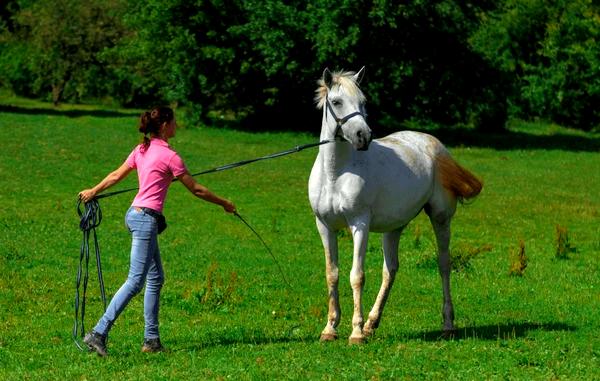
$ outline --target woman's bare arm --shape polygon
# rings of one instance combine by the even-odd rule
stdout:
[[[125,162],[120,167],[115,170],[107,175],[102,181],[92,188],[84,190],[79,193],[79,197],[82,201],[87,202],[91,200],[98,194],[114,185],[119,182],[127,176],[133,169],[129,167]]]
[[[231,202],[217,195],[212,192],[207,188],[196,182],[194,178],[187,172],[177,178],[185,185],[187,189],[197,197],[209,202],[222,206],[225,211],[229,213],[234,213],[236,210],[235,205]]]

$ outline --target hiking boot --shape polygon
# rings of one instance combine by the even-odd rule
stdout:
[[[156,338],[152,339],[144,339],[144,342],[141,351],[145,353],[154,353],[163,351],[164,349],[160,341],[160,338]]]
[[[98,355],[102,357],[107,356],[106,343],[106,336],[98,333],[94,331],[92,331],[84,336],[83,342],[89,347],[90,351],[95,351]]]

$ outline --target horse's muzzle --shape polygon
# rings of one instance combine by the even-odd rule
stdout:
[[[357,131],[356,135],[355,148],[359,151],[367,151],[372,140],[372,134],[371,130],[368,128],[366,129]]]

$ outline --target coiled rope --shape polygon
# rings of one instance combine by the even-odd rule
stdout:
[[[78,342],[78,335],[83,339],[85,332],[84,320],[85,316],[86,293],[89,276],[90,246],[90,235],[93,235],[93,240],[96,263],[101,296],[105,311],[107,306],[101,264],[100,249],[97,236],[96,229],[100,224],[102,220],[102,213],[98,200],[94,199],[84,204],[84,211],[81,210],[81,199],[77,205],[77,212],[80,218],[80,222],[79,226],[83,235],[80,250],[79,264],[76,279],[76,289],[74,306],[75,310],[75,317],[72,335],[75,343],[79,349],[84,350],[83,346]],[[83,274],[83,290],[80,309],[80,290]]]

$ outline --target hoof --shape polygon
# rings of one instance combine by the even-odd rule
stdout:
[[[364,336],[360,337],[351,337],[353,336],[349,337],[349,344],[352,345],[361,345],[366,343],[366,339]]]
[[[320,337],[320,341],[323,342],[329,342],[337,340],[338,337],[337,334],[327,333],[322,333]]]
[[[365,337],[372,337],[378,327],[379,323],[378,322],[374,322],[368,321],[367,322],[364,326],[362,331]]]

